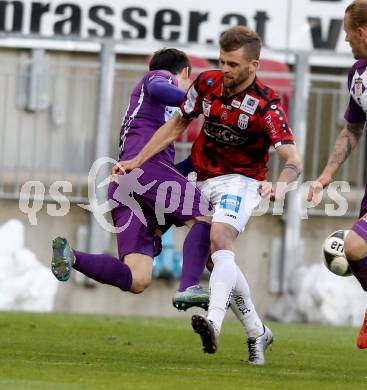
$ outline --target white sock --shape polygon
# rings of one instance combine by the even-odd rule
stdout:
[[[244,275],[238,266],[237,268],[237,274],[236,283],[231,300],[231,309],[242,324],[246,333],[247,333],[247,337],[257,337],[263,334],[264,331],[263,324],[256,311],[253,303],[251,299],[250,291],[248,283]]]
[[[219,335],[222,323],[226,313],[231,297],[233,288],[235,287],[237,275],[237,269],[233,252],[228,250],[219,250],[215,252],[211,256],[214,266],[209,280],[210,296],[208,314],[207,318],[212,322],[217,333]]]

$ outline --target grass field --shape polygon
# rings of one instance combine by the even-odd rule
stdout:
[[[358,350],[354,345],[357,328],[340,328],[312,325],[298,325],[270,324],[276,338],[272,351],[267,354],[267,364],[263,367],[250,367],[246,365],[247,350],[239,323],[226,321],[222,333],[219,352],[215,355],[203,355],[198,336],[193,333],[187,319],[173,319],[107,316],[48,314],[0,313],[0,389],[19,390],[39,390],[46,389],[69,390],[120,389],[136,390],[227,389],[314,389],[367,389],[367,351]]]

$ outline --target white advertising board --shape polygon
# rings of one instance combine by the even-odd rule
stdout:
[[[146,54],[162,46],[174,46],[186,48],[205,56],[215,58],[217,54],[217,41],[221,33],[232,25],[243,24],[258,32],[262,38],[266,52],[302,50],[327,50],[331,52],[326,55],[315,55],[315,62],[321,65],[339,64],[344,61],[352,62],[350,49],[344,40],[343,19],[344,11],[350,0],[259,0],[255,1],[243,0],[194,0],[174,1],[170,0],[138,1],[104,0],[58,0],[40,1],[20,0],[18,1],[0,1],[0,44],[4,46],[18,44],[26,45],[21,37],[37,37],[38,45],[48,48],[64,48],[68,50],[97,50],[96,42],[101,38],[112,38],[117,42],[117,52]]]

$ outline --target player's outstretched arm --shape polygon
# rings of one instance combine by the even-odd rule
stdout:
[[[328,162],[321,174],[310,187],[307,200],[310,201],[316,201],[321,190],[332,182],[334,174],[336,173],[339,168],[349,156],[357,144],[363,132],[365,122],[355,123],[351,123],[347,122],[337,138],[333,149],[329,157]]]
[[[260,188],[260,192],[262,197],[274,201],[283,197],[284,195],[289,189],[288,185],[293,182],[295,182],[302,171],[303,168],[299,153],[295,145],[291,144],[284,144],[276,149],[276,151],[280,157],[284,160],[285,163],[276,183],[272,186],[262,185]]]
[[[112,169],[113,174],[128,172],[140,166],[151,157],[163,150],[178,137],[179,137],[186,128],[190,121],[183,118],[177,113],[172,119],[167,122],[157,130],[149,141],[139,153],[138,155],[131,160],[119,161]]]

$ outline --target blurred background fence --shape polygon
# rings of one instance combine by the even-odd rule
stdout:
[[[21,186],[26,180],[40,180],[45,183],[51,183],[57,180],[67,180],[73,183],[73,192],[67,196],[73,202],[87,202],[86,181],[89,170],[95,158],[97,135],[97,116],[101,98],[99,82],[103,68],[100,58],[83,57],[66,59],[57,52],[46,52],[40,49],[20,51],[8,50],[1,60],[0,76],[0,197],[18,199]],[[307,121],[304,181],[316,178],[325,164],[338,132],[344,124],[343,116],[348,99],[345,75],[310,73],[310,84],[308,92]],[[114,73],[111,125],[110,156],[117,157],[117,150],[120,122],[135,83],[139,80],[147,69],[147,65],[140,60],[135,63],[130,59],[125,62],[117,61]],[[263,70],[261,66],[258,76],[277,90],[285,103],[292,123],[292,108],[296,104],[294,92],[295,72]],[[366,144],[365,134],[357,149],[338,174],[338,180],[348,180],[353,190],[359,192],[363,189],[366,178],[364,167]],[[184,139],[177,143],[177,159],[184,159],[190,151],[191,143]],[[281,168],[277,157],[273,152],[268,180],[275,181]],[[291,124],[297,136],[297,123]]]

